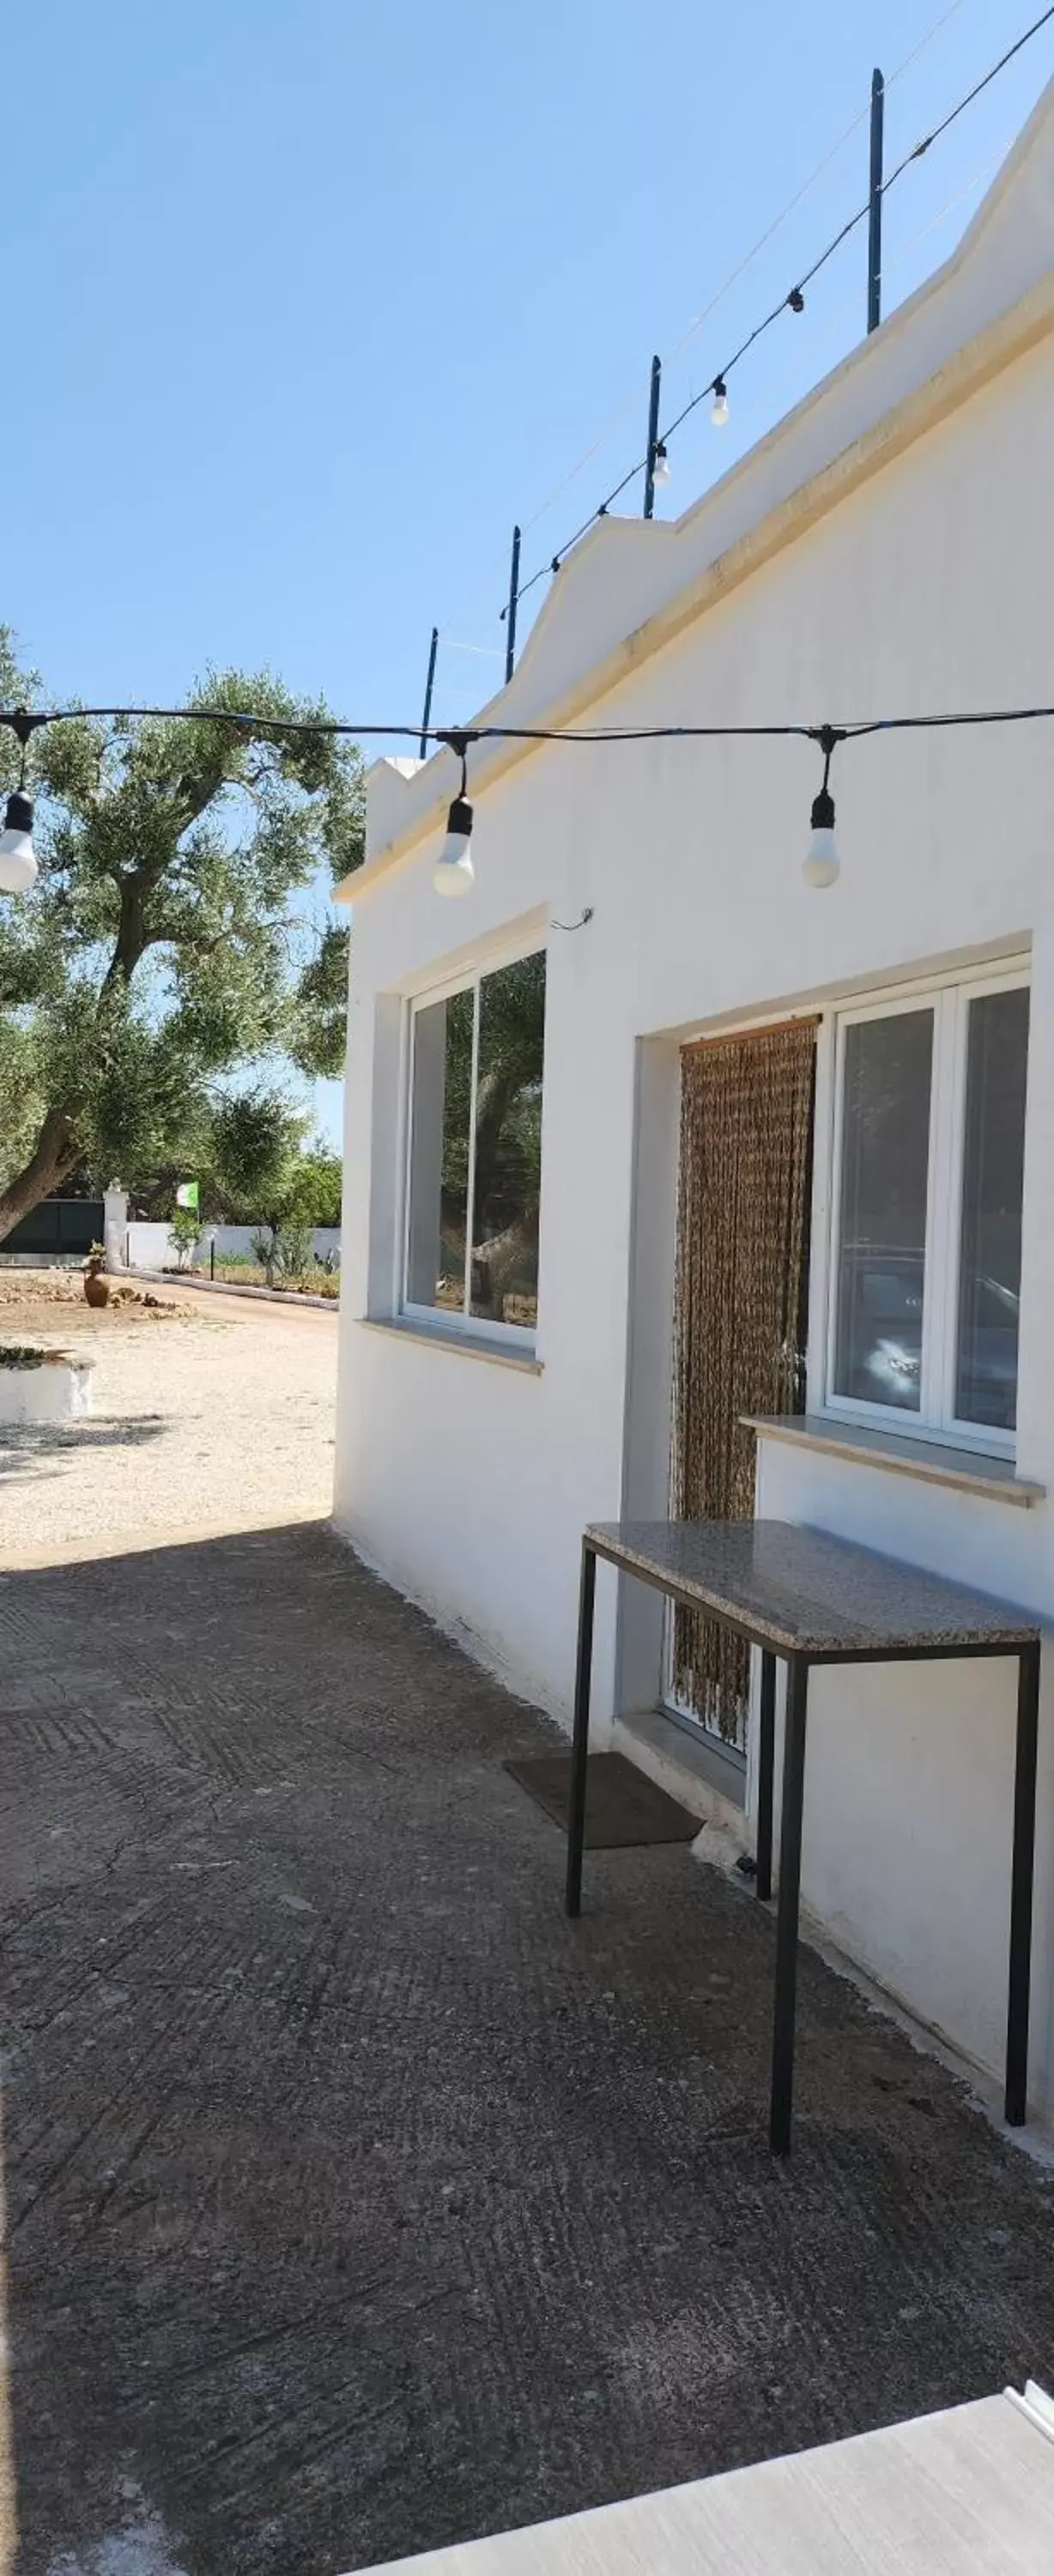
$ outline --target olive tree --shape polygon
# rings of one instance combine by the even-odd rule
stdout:
[[[27,785],[36,800],[37,885],[29,896],[0,903],[0,1237],[85,1165],[101,1178],[209,1162],[225,1079],[238,1067],[285,1056],[313,1075],[340,1071],[346,934],[334,925],[312,933],[302,905],[306,888],[345,875],[362,860],[362,763],[358,747],[325,731],[325,704],[294,698],[271,674],[208,673],[181,718],[77,717],[36,730],[29,746]],[[0,629],[0,703],[40,703],[39,682],[17,670],[10,634]],[[0,735],[0,790],[18,780],[18,746],[7,732]]]

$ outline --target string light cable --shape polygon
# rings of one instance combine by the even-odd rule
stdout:
[[[1054,703],[871,717],[841,723],[765,722],[554,728],[500,724],[460,728],[430,728],[427,736],[436,746],[450,749],[461,763],[460,785],[449,809],[445,838],[432,875],[436,890],[449,897],[469,894],[475,878],[471,847],[475,811],[468,795],[468,753],[476,745],[502,741],[611,747],[642,742],[787,739],[813,742],[823,757],[822,783],[811,807],[810,839],[803,867],[806,883],[816,888],[831,886],[840,874],[830,776],[835,751],[860,740],[888,734],[1025,724],[1054,718]],[[274,718],[249,711],[195,707],[132,707],[125,706],[0,710],[0,728],[13,731],[22,751],[19,787],[9,795],[0,840],[0,893],[19,894],[29,892],[39,872],[32,844],[33,805],[26,788],[26,757],[33,734],[49,724],[112,719],[124,726],[141,719],[216,724],[264,738],[420,739],[418,724],[356,724],[336,718]]]
[[[828,147],[817,164],[721,282],[705,305],[694,315],[663,355],[662,365],[670,364],[705,324],[804,200],[872,112],[869,99]],[[643,377],[607,417],[589,445],[521,525],[521,537],[526,537],[597,455],[609,437],[636,408],[642,393],[647,390],[648,378]],[[951,0],[948,5],[882,82],[886,97],[957,14],[965,0]],[[663,484],[669,480],[668,461],[665,474],[657,473],[656,481]],[[508,617],[508,601],[501,610],[502,622]],[[484,577],[489,586],[490,572]]]
[[[667,366],[686,347],[805,199],[872,112],[869,100],[855,114],[808,175],[665,352],[662,363]],[[636,406],[649,381],[645,376],[606,419],[590,444],[522,524],[522,535],[527,536],[597,455],[607,439]],[[884,80],[886,97],[958,12],[964,0],[951,0],[949,5]]]
[[[943,203],[884,263],[884,277],[892,277],[907,266],[920,245],[980,186],[984,184],[1002,164],[1016,136],[1010,132],[997,148],[987,153],[985,157]],[[795,381],[783,363],[754,386],[746,407],[737,414],[741,426],[758,423],[771,414],[773,404],[785,400],[788,385]],[[840,323],[855,311],[859,300],[857,287],[847,291],[833,308],[833,321]]]
[[[802,199],[870,112],[866,106],[852,121],[806,181],[705,306],[662,360],[664,365],[683,348]],[[916,248],[974,188],[1000,166],[1015,138],[1012,133],[953,193],[936,213],[884,263],[887,276],[902,268]],[[596,441],[522,527],[521,535],[528,533],[601,446],[610,430],[633,407],[627,401],[605,426]],[[480,658],[508,661],[505,649],[462,640],[438,628],[435,642],[445,651],[460,652]],[[963,0],[952,0],[952,4],[884,83],[886,94],[963,4]],[[776,380],[771,377],[741,418],[758,419],[773,399],[773,385],[786,382],[785,371]],[[653,477],[659,488],[670,482],[671,474],[665,440],[657,439]],[[720,395],[715,388],[715,425],[720,426],[727,418],[727,392],[719,409]],[[847,316],[856,304],[855,291],[836,308],[836,318]],[[800,290],[793,290],[788,300],[792,310],[801,310]],[[634,479],[638,466],[623,480],[619,493]],[[499,612],[502,623],[508,618],[508,601]],[[613,493],[596,515],[606,515]]]
[[[700,404],[712,397],[714,425],[720,427],[728,421],[727,378],[787,310],[798,315],[805,309],[805,290],[870,213],[873,198],[869,197],[849,216],[791,288],[752,329],[707,385],[690,399],[659,434],[664,457],[671,438]],[[876,193],[882,200],[915,162],[922,159],[998,76],[1054,18],[1054,2],[1050,4],[943,117],[895,166]],[[560,569],[563,559],[597,521],[608,514],[612,505],[646,467],[647,459],[641,457],[555,553],[516,588],[517,605],[541,580]],[[499,613],[504,620],[508,612],[507,605]]]

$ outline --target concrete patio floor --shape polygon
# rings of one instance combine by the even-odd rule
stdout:
[[[760,1907],[680,1847],[591,1856],[581,1924],[561,1915],[562,1836],[505,1774],[504,1759],[553,1737],[317,1526],[301,1526],[0,1577],[6,2306],[17,2576],[314,2576],[683,2479],[1054,2373],[1053,2183],[972,2110],[960,2089],[809,1953],[802,1958],[797,2153],[775,2167],[764,2144],[773,1925]]]

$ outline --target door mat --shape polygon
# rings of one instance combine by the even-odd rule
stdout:
[[[694,1816],[622,1754],[590,1754],[587,1765],[585,1848],[600,1849],[670,1843],[694,1839],[701,1829],[703,1820]],[[566,1831],[571,1779],[570,1753],[507,1762],[504,1767],[551,1819]]]

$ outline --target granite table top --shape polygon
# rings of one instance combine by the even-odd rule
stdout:
[[[746,1522],[626,1522],[592,1525],[584,1536],[608,1561],[671,1589],[687,1604],[733,1623],[758,1643],[784,1653],[803,1652],[815,1658],[926,1651],[1015,1650],[1039,1638],[1038,1620],[983,1593],[813,1528],[781,1521],[758,1519]]]

